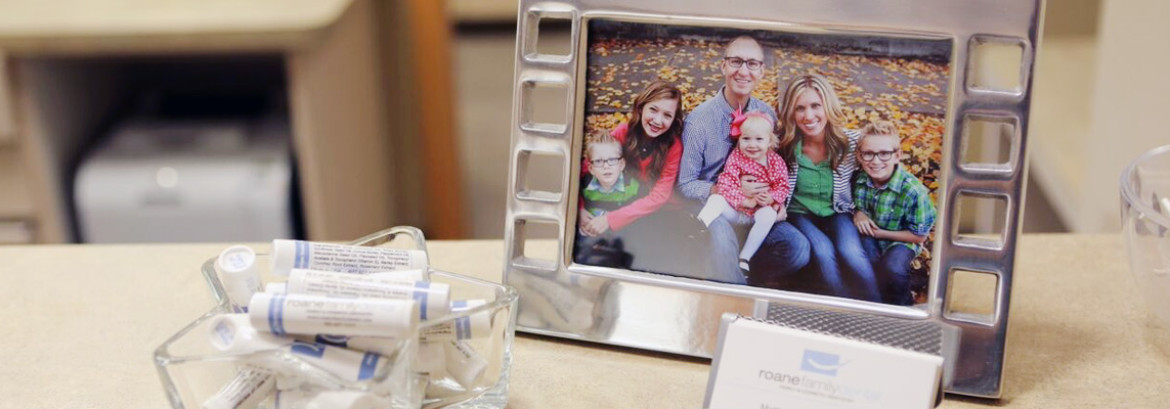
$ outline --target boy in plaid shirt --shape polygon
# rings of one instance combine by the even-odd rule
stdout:
[[[935,222],[936,210],[926,187],[913,175],[900,166],[901,155],[900,138],[894,124],[880,120],[866,126],[858,143],[857,159],[865,173],[858,176],[855,186],[854,198],[855,204],[854,224],[862,236],[862,244],[874,266],[879,279],[883,302],[898,305],[911,305],[913,301],[909,287],[909,265],[920,251]]]

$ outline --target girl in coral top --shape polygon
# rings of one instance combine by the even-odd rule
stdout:
[[[578,225],[580,233],[588,237],[594,237],[610,231],[619,231],[641,218],[655,212],[670,200],[677,177],[682,153],[680,138],[683,124],[681,101],[684,94],[671,83],[659,80],[651,83],[635,98],[629,122],[621,124],[611,131],[611,135],[620,142],[628,171],[641,181],[641,186],[652,186],[646,195],[618,209],[599,215],[591,214],[582,207],[579,212]],[[583,173],[588,172],[590,164],[586,162],[583,166]]]
[[[785,202],[790,192],[786,162],[774,151],[780,140],[774,131],[775,127],[770,116],[762,112],[750,112],[746,114],[738,111],[733,114],[730,137],[736,144],[736,148],[728,156],[723,170],[717,179],[716,193],[709,196],[698,217],[706,226],[721,216],[735,224],[753,223],[739,256],[739,266],[746,276],[749,271],[749,262],[775,223],[786,218]],[[752,196],[745,196],[740,187],[742,182],[755,182],[767,184],[768,190]]]

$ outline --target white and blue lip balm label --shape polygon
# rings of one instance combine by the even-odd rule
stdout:
[[[316,342],[348,349],[375,353],[382,355],[392,355],[402,348],[404,340],[395,338],[373,337],[351,337],[342,335],[322,334],[318,334],[312,339]]]
[[[284,328],[284,317],[283,315],[286,295],[282,294],[278,294],[269,300],[269,307],[267,316],[268,328],[274,334],[280,336],[286,336],[287,334]]]
[[[212,328],[213,346],[217,340],[219,345],[231,345],[235,339],[236,334],[237,332],[235,327],[230,320],[219,320],[214,322],[214,326]]]
[[[412,298],[419,304],[420,318],[422,320],[427,320],[429,307],[428,298],[429,290],[431,283],[427,282],[417,282],[414,287],[415,289],[412,293]]]
[[[427,269],[427,256],[426,251],[380,247],[359,246],[292,240],[277,239],[272,242],[271,267],[272,274],[287,275],[293,269],[306,269],[357,274],[365,274],[410,269]]]
[[[334,272],[295,269],[290,272],[285,289],[289,294],[309,294],[334,297],[384,299],[412,299],[418,302],[420,319],[425,320],[445,315],[450,311],[450,288],[448,284],[399,278],[390,276],[358,275]]]
[[[457,317],[441,324],[423,328],[420,335],[425,342],[447,341],[451,340],[460,341],[489,337],[491,331],[492,311],[482,311],[462,317]],[[450,309],[453,315],[487,304],[485,300],[477,299],[475,300],[459,300],[451,302]]]
[[[471,324],[472,316],[467,316],[465,317],[461,317],[454,320],[455,339],[459,341],[471,339],[473,335]],[[452,311],[464,311],[475,306],[469,306],[467,300],[459,300],[451,303]]]
[[[299,294],[276,294],[258,293],[252,298],[248,315],[253,328],[279,335],[297,334],[310,335],[325,333],[341,335],[398,338],[415,336],[419,320],[418,305],[414,300],[384,299],[355,299]]]
[[[291,343],[294,339],[281,337],[273,333],[257,331],[251,323],[251,317],[247,314],[222,314],[213,317],[208,321],[210,342],[212,346],[219,350],[234,353],[248,353],[257,351],[277,349]]]
[[[322,343],[310,343],[297,341],[291,344],[289,350],[292,354],[301,358],[310,363],[343,379],[358,381],[372,379],[384,365],[385,360],[378,354],[367,352],[361,352],[337,347]]]
[[[261,281],[254,251],[246,246],[236,245],[223,250],[217,258],[215,266],[227,297],[235,312],[247,312],[248,305],[251,295],[261,290]]]
[[[442,344],[444,351],[446,367],[447,372],[459,383],[466,388],[471,389],[484,373],[489,365],[488,361],[466,343],[457,341],[449,341]]]
[[[294,268],[303,269],[309,268],[309,258],[311,254],[311,250],[308,242],[299,240],[295,241]]]

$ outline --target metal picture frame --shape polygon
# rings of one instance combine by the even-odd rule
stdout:
[[[1015,254],[1026,178],[1027,140],[1033,69],[1039,38],[1043,0],[991,0],[976,2],[957,0],[784,1],[749,0],[727,4],[717,2],[649,0],[635,3],[612,0],[539,1],[521,0],[519,7],[512,136],[505,238],[505,282],[521,292],[518,328],[526,332],[698,357],[712,357],[722,314],[728,312],[766,319],[802,321],[801,326],[863,339],[879,338],[944,355],[947,362],[943,388],[950,393],[989,398],[1000,398]],[[951,42],[937,200],[937,218],[925,302],[913,308],[836,297],[576,263],[573,259],[585,129],[586,75],[590,22],[603,20],[629,23],[853,36],[942,40]],[[992,237],[958,234],[959,197],[999,201],[1003,204],[1002,235]],[[991,312],[974,314],[953,307],[952,289],[956,272],[974,272],[994,276]],[[999,163],[971,157],[963,150],[975,136],[970,123],[980,121],[1001,125],[1008,142],[1006,160]],[[987,69],[986,47],[1018,52],[1018,74],[1009,86],[986,85],[980,70]],[[566,21],[571,30],[568,55],[538,53],[542,20]],[[561,164],[561,191],[544,191],[528,186],[534,156],[552,157]],[[563,123],[544,122],[534,114],[533,94],[539,90],[563,95]],[[555,259],[535,258],[526,247],[537,225],[557,231]],[[907,324],[917,339],[898,339]],[[934,344],[922,348],[922,337]]]

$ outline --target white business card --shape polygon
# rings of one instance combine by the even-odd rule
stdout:
[[[747,319],[729,314],[724,316],[719,348],[713,361],[704,408],[714,409],[792,409],[931,408],[935,406],[942,373],[943,358],[939,356],[794,329]]]

